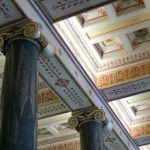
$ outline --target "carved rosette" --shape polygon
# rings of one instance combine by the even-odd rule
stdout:
[[[104,126],[107,124],[107,120],[105,116],[105,112],[101,109],[98,109],[94,110],[96,109],[92,110],[84,111],[71,115],[73,116],[69,118],[68,122],[68,126],[69,128],[79,130],[79,127],[82,123],[93,120],[101,122]]]

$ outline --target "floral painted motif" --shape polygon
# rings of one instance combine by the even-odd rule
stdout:
[[[68,85],[69,81],[70,80],[61,79],[59,78],[55,84],[57,86],[62,87],[66,87]]]
[[[127,82],[131,81],[135,81],[135,80],[144,78],[145,77],[149,77],[150,73],[150,62],[147,62],[143,63],[129,67],[128,67],[121,69],[116,70],[112,72],[107,73],[102,75],[97,78],[97,87],[100,89],[105,89],[109,87],[114,87],[112,86],[120,85]]]
[[[124,48],[122,43],[119,37],[113,37],[115,38],[108,39],[97,44],[100,44],[98,45],[96,44],[97,49],[99,46],[99,51],[101,49],[102,50],[101,54],[102,52],[102,55],[112,52],[119,50],[122,50]]]

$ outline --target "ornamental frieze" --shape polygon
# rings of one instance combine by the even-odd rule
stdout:
[[[53,101],[57,102],[55,101],[59,101],[59,97],[53,92],[51,90],[47,90],[43,92],[40,92],[39,95],[39,104],[44,104],[48,102],[53,103],[55,102]]]
[[[97,87],[100,89],[104,89],[115,86],[123,84],[127,82],[129,82],[141,79],[147,77],[149,77],[150,73],[150,61],[149,61],[139,64],[134,65],[129,67],[127,67],[113,71],[109,73],[104,74],[98,77],[96,83]]]
[[[80,150],[80,143],[79,139],[80,135],[77,133],[73,133],[66,135],[62,135],[58,137],[49,138],[45,139],[41,139],[38,143],[38,145],[39,149],[37,150]],[[120,139],[115,132],[105,132],[104,137],[104,141],[105,145],[104,143],[106,149],[112,149],[112,148],[116,150],[126,150],[128,149]]]
[[[132,137],[137,139],[138,138],[147,137],[145,136],[150,136],[150,124],[146,124],[144,125],[138,126],[131,129],[130,128],[130,133]]]

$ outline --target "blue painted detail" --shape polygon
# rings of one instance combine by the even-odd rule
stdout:
[[[146,78],[145,78],[138,80],[127,83],[113,87],[109,88],[103,90],[104,95],[107,97],[108,101],[110,101],[123,98],[125,97],[132,96],[136,94],[140,94],[144,92],[146,92],[150,90],[150,78],[148,77]]]

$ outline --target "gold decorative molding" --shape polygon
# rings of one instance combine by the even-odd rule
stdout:
[[[45,104],[49,102],[52,102],[50,103],[54,102],[59,101],[59,97],[53,92],[51,92],[53,91],[49,89],[47,90],[46,90],[42,92],[39,93],[39,104]]]
[[[23,33],[25,37],[29,37],[29,38],[34,37],[40,30],[39,24],[35,22],[32,22],[25,25],[23,28]],[[40,37],[40,35],[39,36],[37,36],[38,39]],[[36,37],[35,38],[36,38]]]
[[[107,70],[119,67],[124,67],[122,66],[132,64],[138,61],[148,60],[150,57],[150,50],[145,50],[147,51],[144,51],[132,54],[132,55],[125,56],[120,58],[115,58],[117,59],[113,60],[103,63],[100,64],[97,70],[97,72],[101,72]]]
[[[102,75],[98,77],[97,78],[96,84],[99,89],[104,89],[115,86],[123,84],[127,82],[129,82],[141,79],[147,77],[149,77],[150,73],[150,61],[148,61],[146,62],[134,65],[113,71]]]
[[[75,130],[79,131],[79,126],[83,123],[87,121],[89,121],[94,120],[99,121],[103,123],[105,125],[107,124],[107,120],[106,119],[104,110],[96,108],[97,109],[92,109],[86,110],[79,112],[74,113],[73,112],[72,117],[69,118],[68,123],[68,127],[72,129],[77,129]]]
[[[131,136],[136,139],[141,138],[148,136],[150,136],[150,123],[147,124],[141,125],[140,125],[136,127],[131,128],[130,131]]]

